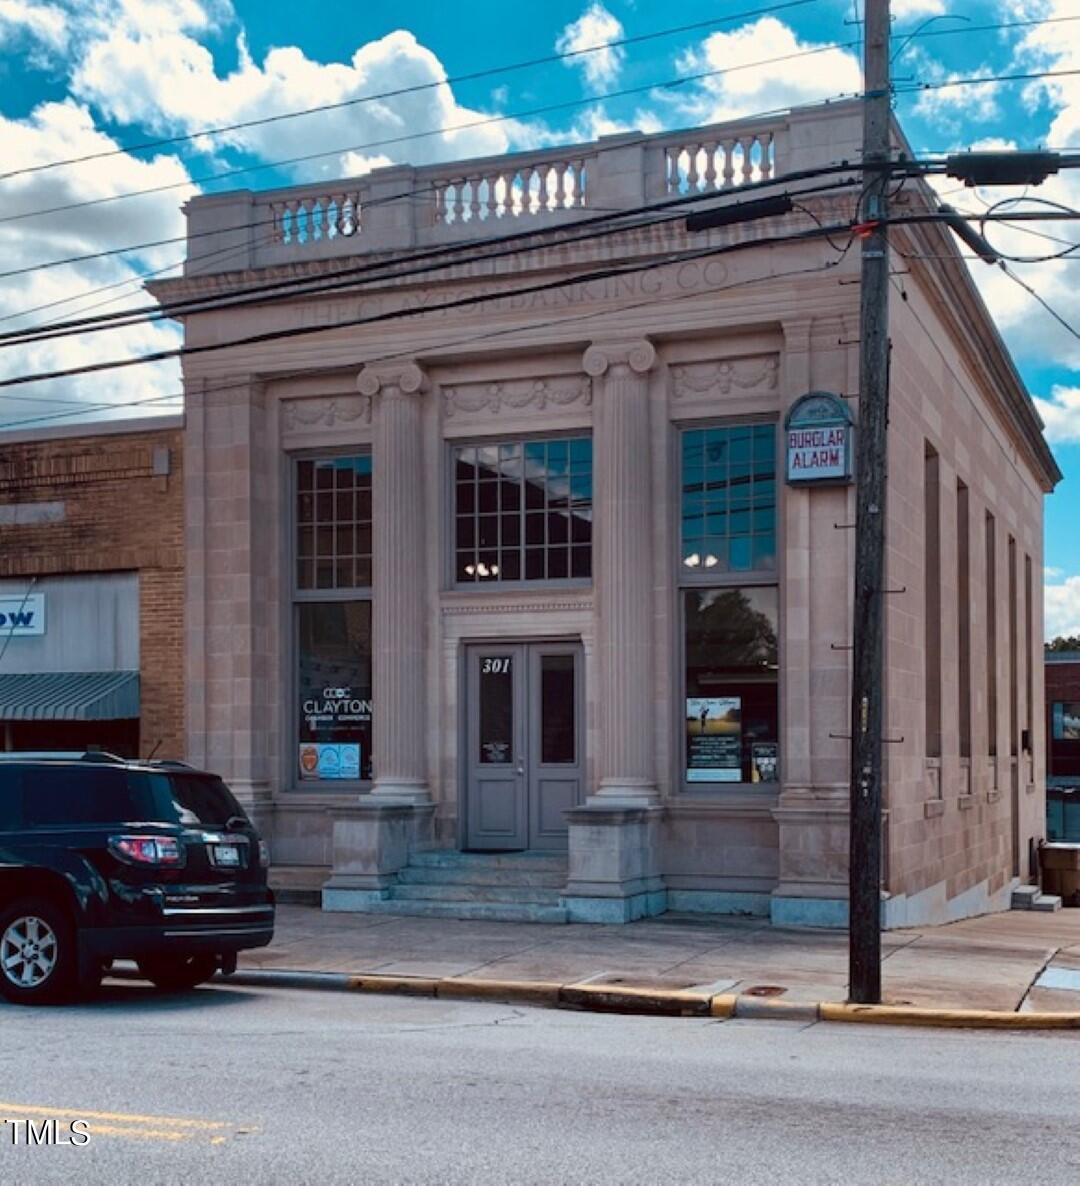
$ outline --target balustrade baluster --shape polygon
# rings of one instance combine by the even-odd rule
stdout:
[[[699,189],[698,157],[701,150],[701,145],[697,144],[692,144],[687,147],[688,156],[687,179],[688,192],[695,192]]]
[[[531,188],[534,171],[533,167],[526,165],[521,168],[519,174],[521,181],[521,186],[522,200],[520,212],[521,215],[527,215],[532,213],[532,192]]]
[[[676,147],[670,147],[665,150],[666,160],[666,184],[668,193],[679,193],[679,173],[678,158],[681,150]]]
[[[752,148],[754,141],[754,136],[743,136],[740,141],[743,152],[742,180],[744,184],[749,184],[752,180],[753,167],[752,152]]]
[[[478,174],[468,180],[470,195],[469,212],[470,222],[475,222],[479,220],[481,208],[479,187],[482,179]]]
[[[454,179],[453,185],[455,197],[453,207],[454,223],[460,223],[463,221],[464,211],[464,194],[465,178]]]
[[[485,180],[487,188],[487,192],[486,217],[489,222],[496,219],[498,215],[498,200],[497,187],[499,175],[489,173]]]
[[[723,172],[723,188],[727,189],[732,187],[734,183],[734,159],[735,141],[731,140],[724,140],[722,144],[725,160]]]
[[[538,213],[547,213],[549,209],[550,192],[549,191],[549,184],[551,177],[551,165],[541,165],[538,170],[539,185],[538,192]]]
[[[774,139],[772,131],[758,135],[758,141],[761,149],[760,170],[760,180],[767,180],[771,178],[773,169],[772,155]]]
[[[717,144],[714,140],[705,143],[704,148],[706,155],[706,166],[703,177],[705,190],[710,192],[717,189],[717,175],[716,162]]]
[[[555,209],[561,210],[566,208],[567,203],[566,198],[565,179],[568,166],[568,162],[557,162],[554,167],[556,182],[554,198]]]

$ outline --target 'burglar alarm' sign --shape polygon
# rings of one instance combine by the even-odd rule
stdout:
[[[849,411],[843,402],[835,396],[824,392],[813,392],[801,397],[793,406],[786,420],[786,477],[788,484],[819,482],[844,484],[850,481],[852,474],[851,460],[853,427]]]

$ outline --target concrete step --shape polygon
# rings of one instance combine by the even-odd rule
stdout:
[[[318,866],[294,866],[272,865],[269,871],[268,881],[270,886],[274,891],[277,902],[284,904],[306,905],[317,906],[321,905],[321,891],[331,872],[330,867]]]
[[[409,855],[409,865],[416,868],[499,869],[515,869],[521,871],[552,872],[565,872],[567,865],[566,854],[554,854],[530,851],[512,852],[476,853],[445,849],[420,850]]]
[[[364,907],[365,912],[395,915],[472,920],[566,924],[567,912],[563,907],[523,903],[510,903],[415,900],[390,898],[367,903]]]
[[[399,884],[392,887],[391,896],[394,900],[522,904],[559,906],[561,894],[558,889],[502,885],[477,885]]]
[[[1039,894],[1034,900],[1031,907],[1032,910],[1040,912],[1055,912],[1061,909],[1062,905],[1062,900],[1060,896],[1056,895]]]
[[[1013,889],[1011,897],[1011,909],[1016,910],[1030,910],[1034,902],[1041,892],[1038,886],[1030,885],[1022,885]]]
[[[399,872],[399,882],[403,885],[436,885],[485,886],[489,887],[506,886],[529,888],[563,889],[568,878],[565,863],[560,869],[555,871],[492,867],[486,865],[446,866],[407,866]]]

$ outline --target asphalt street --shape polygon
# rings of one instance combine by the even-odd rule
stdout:
[[[0,1181],[6,1184],[299,1183],[845,1183],[1062,1183],[1080,1182],[1080,1036],[1065,1034],[983,1033],[778,1022],[624,1017],[462,1002],[211,986],[185,996],[159,996],[140,984],[110,983],[96,1003],[53,1009],[0,1008]],[[88,1121],[87,1144],[24,1145],[28,1119],[39,1133],[48,1118],[64,1136],[72,1119]]]

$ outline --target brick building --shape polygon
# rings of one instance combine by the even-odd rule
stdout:
[[[183,727],[183,552],[182,417],[0,433],[0,748],[67,750],[96,746],[130,756],[182,757],[185,750]]]
[[[185,315],[186,371],[188,754],[227,776],[271,837],[274,860],[321,889],[328,909],[616,922],[670,909],[764,914],[783,924],[841,925],[846,921],[854,493],[848,462],[858,419],[859,257],[850,247],[860,179],[842,173],[861,151],[861,106],[844,102],[764,119],[654,135],[629,134],[490,160],[380,169],[355,180],[196,197],[187,208],[190,245],[184,277],[151,284],[161,298],[202,300],[279,285],[267,298]],[[915,925],[1006,907],[1045,828],[1041,586],[1043,498],[1060,478],[1035,410],[946,227],[921,217],[937,208],[931,187],[913,178],[896,198],[888,509],[886,869],[882,889],[886,925]],[[656,203],[733,204],[748,184],[755,196],[797,191],[791,212],[695,233],[682,217],[646,216]],[[485,251],[485,238],[516,231],[511,256]]]

